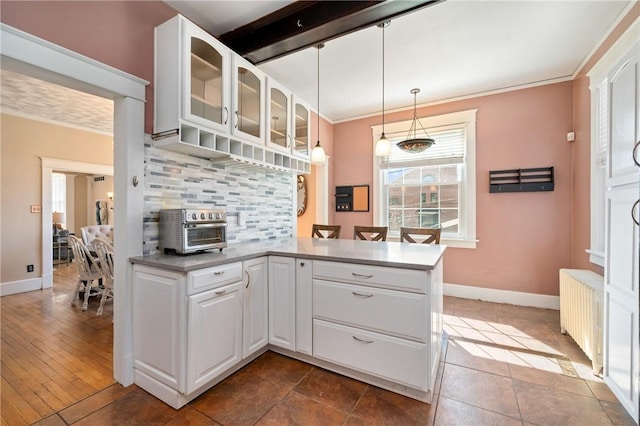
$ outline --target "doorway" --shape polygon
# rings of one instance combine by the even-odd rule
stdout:
[[[114,192],[119,193],[119,207],[115,212],[115,261],[114,292],[118,295],[114,300],[114,319],[113,372],[115,380],[126,386],[133,384],[132,292],[132,268],[128,261],[129,257],[142,255],[144,143],[144,115],[145,87],[148,82],[61,47],[3,24],[0,28],[0,38],[2,42],[2,64],[10,70],[77,90],[114,100]],[[42,225],[43,246],[42,260],[52,251],[52,230],[49,217],[45,219],[43,214]],[[43,282],[51,272],[52,263],[43,263]],[[42,211],[51,211],[51,197],[43,199]],[[49,181],[43,188],[50,187]]]

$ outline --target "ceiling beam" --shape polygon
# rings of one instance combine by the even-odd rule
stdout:
[[[350,1],[304,1],[297,1],[262,18],[219,36],[219,39],[233,50],[254,64],[262,63],[382,22],[443,1],[444,0],[422,0]]]

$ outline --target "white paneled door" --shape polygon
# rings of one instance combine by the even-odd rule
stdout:
[[[606,216],[605,299],[604,374],[605,381],[634,419],[638,422],[639,406],[639,368],[640,356],[639,341],[640,337],[639,320],[639,237],[637,201],[640,197],[638,154],[634,149],[640,141],[640,43],[636,43],[611,70],[607,77],[610,95],[608,105],[610,122],[608,148],[608,162],[605,212]]]

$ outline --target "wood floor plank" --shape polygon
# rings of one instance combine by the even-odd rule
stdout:
[[[107,303],[103,316],[95,316],[99,301],[92,297],[88,311],[82,311],[80,299],[75,307],[70,304],[76,282],[77,272],[73,264],[68,267],[60,267],[54,270],[54,288],[2,297],[0,309],[0,375],[2,379],[2,388],[0,392],[0,421],[2,425],[18,425],[34,423],[113,384],[113,303]]]

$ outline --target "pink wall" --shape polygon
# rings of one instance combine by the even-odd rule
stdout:
[[[4,23],[144,79],[152,83],[146,87],[145,132],[153,133],[153,89],[154,27],[176,15],[176,11],[162,1],[2,1],[0,12],[0,19]]]
[[[566,141],[566,133],[572,130],[573,103],[573,82],[571,81],[455,102],[419,109],[419,116],[430,116],[477,108],[477,180],[476,185],[477,207],[477,237],[479,241],[476,249],[448,248],[445,257],[445,282],[449,283],[558,296],[558,268],[571,267],[571,144]],[[371,126],[379,123],[379,118],[373,117],[334,125],[335,185],[372,183],[372,151]],[[489,194],[489,170],[555,166],[556,191],[504,194]],[[351,238],[353,224],[372,225],[374,214],[370,213],[334,213],[334,222],[343,226],[343,238]],[[412,110],[385,115],[387,122],[411,119]]]
[[[584,251],[590,247],[590,146],[591,142],[590,100],[589,79],[586,75],[604,54],[636,19],[640,16],[640,2],[635,5],[580,71],[574,82],[574,91],[573,95],[574,111],[573,120],[576,139],[573,143],[573,166],[572,223],[572,268],[590,269],[602,275],[603,269],[589,261],[588,254]]]

